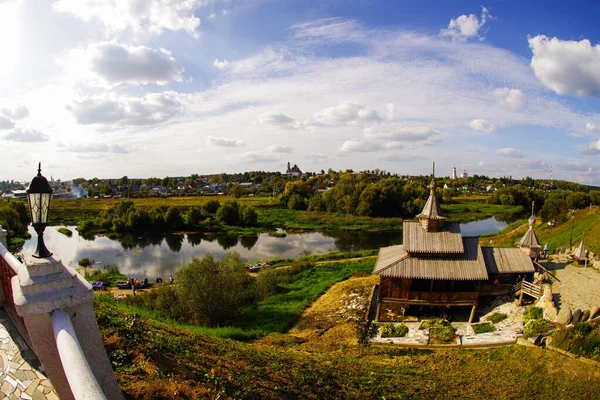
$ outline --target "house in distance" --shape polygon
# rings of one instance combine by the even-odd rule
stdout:
[[[528,253],[518,248],[497,248],[480,246],[478,237],[466,237],[461,234],[460,225],[455,222],[449,222],[442,214],[436,195],[436,186],[435,177],[433,172],[430,188],[430,195],[417,221],[403,221],[403,244],[381,248],[373,273],[380,276],[376,321],[401,321],[406,314],[421,310],[425,307],[439,307],[447,311],[452,308],[458,307],[470,309],[469,323],[473,321],[480,299],[485,296],[509,295],[513,290],[513,284],[519,280],[531,278],[535,270],[533,262]]]

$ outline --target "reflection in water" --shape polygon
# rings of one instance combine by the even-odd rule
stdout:
[[[239,237],[229,235],[201,234],[169,234],[165,235],[147,234],[139,236],[127,235],[117,238],[102,236],[89,240],[82,238],[72,225],[68,228],[73,231],[73,237],[68,237],[57,232],[57,227],[51,226],[46,228],[44,237],[47,246],[67,264],[76,268],[79,259],[86,257],[96,261],[95,266],[99,267],[116,263],[124,274],[140,278],[147,278],[152,281],[158,276],[167,277],[195,257],[201,257],[210,252],[217,258],[223,258],[228,250],[236,250],[244,260],[268,259],[277,257],[286,258],[297,258],[305,253],[314,254],[321,254],[333,251],[356,251],[401,243],[402,237],[401,233],[340,232],[336,231],[300,233],[289,233],[283,238],[270,236],[266,233],[255,235]],[[32,237],[24,246],[24,252],[32,252],[35,248],[37,236],[31,228]]]
[[[334,251],[350,252],[383,247],[402,243],[402,232],[357,232],[331,231],[300,233],[289,233],[284,237],[273,237],[265,233],[241,237],[226,235],[180,234],[149,234],[138,236],[126,235],[117,239],[101,236],[88,240],[81,237],[72,225],[68,228],[73,231],[73,237],[68,237],[56,231],[58,227],[52,226],[46,228],[44,237],[47,246],[67,264],[73,267],[77,266],[78,260],[87,257],[96,261],[96,266],[116,264],[124,274],[138,278],[147,278],[152,281],[158,276],[167,277],[195,257],[201,257],[210,252],[217,258],[223,258],[228,250],[236,250],[244,260],[254,260],[276,258],[296,258],[304,254],[321,254]],[[491,219],[460,225],[464,235],[476,235],[489,232],[497,232],[507,224]],[[31,239],[26,242],[23,252],[35,251],[37,236],[30,226]]]

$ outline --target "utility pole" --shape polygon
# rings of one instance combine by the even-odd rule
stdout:
[[[572,248],[573,229],[574,219],[574,217],[575,209],[572,210],[571,225],[570,243],[570,246],[568,247]]]

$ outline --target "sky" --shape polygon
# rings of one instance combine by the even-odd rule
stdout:
[[[181,176],[265,170],[284,172],[288,161],[299,166],[302,171],[379,169],[401,174],[430,174],[432,161],[436,161],[436,176],[450,176],[453,166],[474,175],[550,178],[550,170],[555,178],[600,186],[600,24],[600,1],[545,1],[345,0],[0,0],[0,180],[31,180],[41,160],[43,175],[57,179]]]

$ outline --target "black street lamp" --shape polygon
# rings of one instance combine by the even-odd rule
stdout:
[[[32,223],[32,224],[38,236],[37,248],[33,254],[34,257],[39,258],[45,258],[51,256],[52,254],[46,247],[43,238],[43,233],[47,224],[51,196],[53,191],[45,177],[41,175],[41,162],[38,168],[38,174],[33,178],[29,187],[27,190],[27,194]]]

